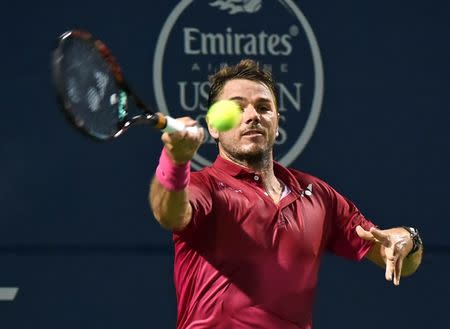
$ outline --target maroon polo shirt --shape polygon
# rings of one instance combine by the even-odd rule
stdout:
[[[354,230],[358,224],[367,229],[374,225],[362,215],[352,202],[343,197],[326,183],[315,177],[292,169],[287,169],[274,161],[274,174],[290,188],[290,193],[277,204],[265,194],[260,176],[219,156],[212,166],[192,173],[189,188],[189,199],[193,209],[192,220],[186,228],[173,234],[175,248],[174,277],[178,306],[177,329],[221,328],[226,329],[252,328],[277,329],[311,329],[312,308],[321,257],[326,249],[345,258],[360,260],[370,248],[371,243],[360,239]]]

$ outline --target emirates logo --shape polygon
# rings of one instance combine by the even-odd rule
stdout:
[[[161,30],[155,50],[153,66],[153,81],[154,93],[158,109],[163,113],[176,117],[190,116],[206,127],[205,116],[207,112],[209,84],[207,77],[226,64],[233,65],[243,58],[251,58],[258,61],[264,68],[271,71],[277,82],[276,88],[279,117],[279,135],[275,143],[276,151],[275,160],[286,166],[294,162],[310,140],[320,115],[323,95],[324,77],[320,49],[312,28],[303,13],[293,0],[262,1],[258,0],[180,0],[169,14]],[[193,159],[192,168],[199,169],[211,165],[217,155],[217,146],[215,140],[209,135]],[[266,24],[277,16],[277,24]],[[248,24],[247,16],[251,15],[252,23]],[[209,21],[206,17],[213,19],[214,25]]]

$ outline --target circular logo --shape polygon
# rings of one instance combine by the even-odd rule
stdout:
[[[206,126],[204,119],[207,111],[207,100],[209,88],[208,77],[225,64],[232,65],[244,58],[254,59],[272,72],[276,82],[280,121],[279,135],[275,146],[274,159],[287,167],[300,155],[312,136],[320,115],[323,95],[323,68],[319,47],[312,28],[299,8],[290,0],[267,1],[259,0],[181,0],[168,16],[159,36],[154,56],[153,71],[153,83],[157,106],[160,111],[173,117],[190,116]],[[217,155],[217,147],[214,140],[209,136],[192,161],[193,168],[198,169],[210,165]]]

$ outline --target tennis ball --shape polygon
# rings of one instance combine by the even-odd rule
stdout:
[[[240,107],[235,101],[229,100],[219,100],[212,105],[209,109],[206,117],[208,122],[212,127],[221,132],[227,131],[237,126],[241,122],[242,112]]]

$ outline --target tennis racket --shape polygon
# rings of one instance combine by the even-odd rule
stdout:
[[[57,46],[52,54],[52,76],[61,108],[71,123],[80,131],[97,140],[105,141],[121,136],[128,128],[140,124],[148,124],[165,132],[182,131],[197,131],[200,127],[188,127],[171,117],[155,112],[142,101],[131,89],[125,80],[120,66],[105,43],[97,39],[88,31],[72,30],[64,33],[57,39]],[[130,115],[129,110],[130,99],[140,111],[138,115]]]

